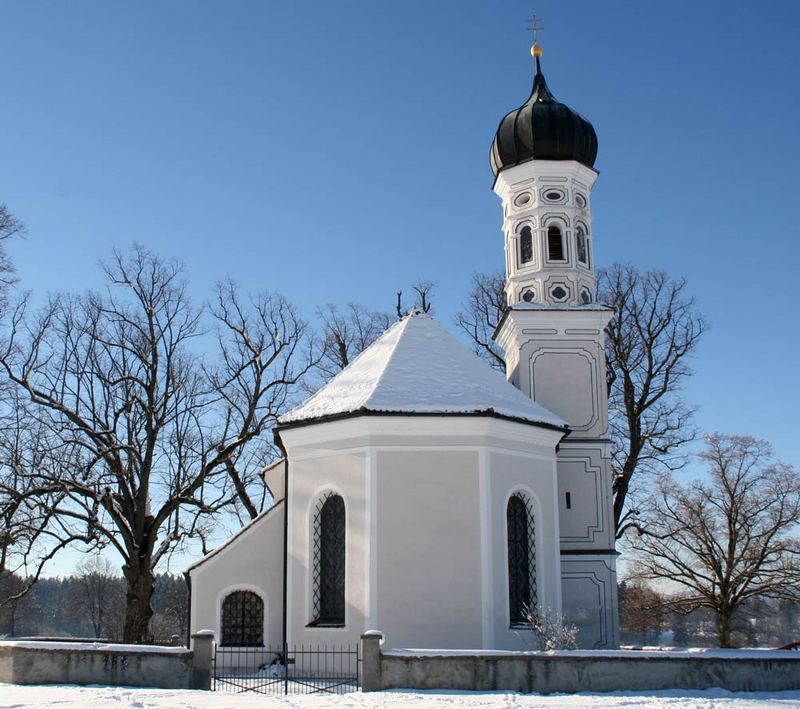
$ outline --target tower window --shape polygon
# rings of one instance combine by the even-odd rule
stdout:
[[[549,226],[547,230],[548,260],[553,261],[564,261],[565,259],[563,239],[562,233],[560,228],[556,226]]]
[[[582,226],[578,226],[576,232],[577,256],[579,263],[589,266],[587,242],[587,237],[584,229]]]
[[[536,602],[536,583],[535,528],[533,511],[530,502],[524,494],[516,493],[508,500],[507,511],[508,568],[508,578],[510,625],[527,623],[526,610],[535,608]]]
[[[249,591],[236,591],[225,596],[222,606],[221,623],[221,645],[226,646],[252,647],[263,645],[263,601],[257,594]]]
[[[530,263],[533,259],[533,236],[531,227],[526,225],[520,231],[520,264]]]
[[[345,508],[341,495],[329,493],[317,502],[313,523],[313,605],[311,626],[343,626],[345,622]]]

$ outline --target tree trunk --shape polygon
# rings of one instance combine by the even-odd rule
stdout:
[[[93,624],[95,631],[95,637],[102,638],[103,634],[104,622],[102,610],[103,609],[99,608],[97,614],[96,622],[93,618]]]
[[[123,566],[123,572],[127,585],[125,622],[123,632],[123,643],[146,643],[151,641],[149,629],[150,621],[153,615],[153,609],[150,605],[155,583],[155,576],[150,568],[149,561],[139,560],[138,564],[133,562]]]
[[[717,625],[718,629],[718,638],[720,648],[731,648],[731,612],[726,610],[718,611]]]

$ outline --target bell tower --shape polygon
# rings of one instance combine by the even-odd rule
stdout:
[[[517,303],[561,305],[586,305],[594,302],[596,297],[591,238],[590,192],[598,174],[593,168],[597,150],[597,138],[592,125],[584,118],[556,100],[548,87],[541,69],[542,51],[538,44],[533,47],[536,68],[531,96],[525,104],[505,116],[498,129],[489,158],[496,178],[494,189],[503,202],[506,267],[506,294],[509,305]]]
[[[494,337],[505,353],[507,378],[523,392],[570,423],[570,431],[559,446],[557,467],[563,613],[567,621],[579,626],[578,645],[589,648],[612,648],[618,646],[618,623],[615,536],[611,487],[604,330],[614,311],[597,302],[591,211],[591,191],[598,174],[594,167],[598,145],[595,131],[587,119],[554,98],[541,69],[542,48],[535,43],[531,51],[535,64],[532,93],[524,104],[508,113],[499,124],[491,149],[490,162],[495,178],[494,190],[502,200],[506,275],[505,292],[508,306]]]

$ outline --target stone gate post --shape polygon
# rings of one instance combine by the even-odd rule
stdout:
[[[362,682],[362,692],[378,691],[383,689],[381,673],[381,654],[380,647],[383,641],[383,635],[380,631],[370,630],[361,635]]]
[[[191,635],[193,654],[192,660],[191,689],[211,690],[211,684],[215,634],[213,630],[201,630],[196,633]]]

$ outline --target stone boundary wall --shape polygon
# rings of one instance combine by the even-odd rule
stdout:
[[[193,650],[171,647],[120,645],[95,643],[85,644],[73,642],[19,641],[0,642],[0,682],[20,684],[97,684],[117,686],[131,686],[176,689],[209,689],[211,681],[211,665],[214,634],[208,630],[193,635]]]
[[[639,651],[566,651],[554,653],[489,651],[381,650],[382,633],[371,631],[362,635],[362,691],[400,688],[429,690],[444,689],[483,691],[501,690],[528,693],[559,693],[722,688],[736,692],[800,690],[800,652],[782,651],[643,652]]]

